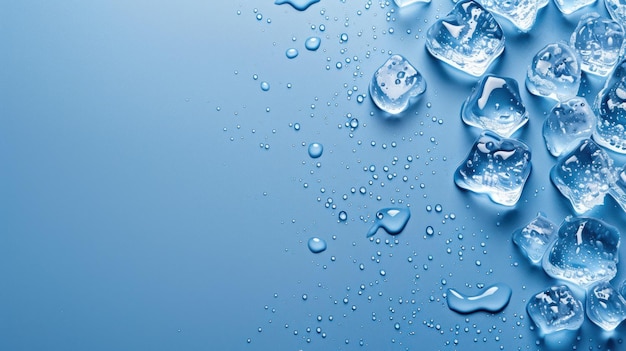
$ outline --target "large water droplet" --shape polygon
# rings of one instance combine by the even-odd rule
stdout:
[[[376,220],[367,233],[367,237],[370,237],[376,234],[377,230],[382,227],[386,232],[392,235],[397,235],[404,229],[410,217],[410,212],[408,208],[386,208],[378,211],[376,215]]]
[[[326,242],[322,239],[317,237],[313,237],[309,239],[308,243],[308,247],[312,253],[320,253],[326,250],[327,246]]]
[[[323,147],[322,144],[314,142],[315,143],[311,143],[308,148],[308,153],[311,158],[318,158],[322,155],[323,151]]]
[[[287,3],[297,10],[299,11],[303,11],[313,4],[318,2],[321,0],[275,0],[275,4],[279,5]]]
[[[453,289],[448,289],[447,303],[449,308],[454,311],[460,313],[470,313],[481,310],[491,312],[496,312],[502,310],[509,302],[512,292],[511,288],[502,283],[497,283],[485,289],[485,291],[479,295],[471,296],[465,295]]]
[[[321,43],[321,39],[318,37],[310,37],[306,39],[305,44],[306,49],[310,50],[311,51],[315,51],[319,48]]]

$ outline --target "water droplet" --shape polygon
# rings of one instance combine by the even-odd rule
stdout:
[[[321,39],[318,37],[310,37],[306,39],[305,43],[305,47],[306,49],[311,51],[315,51],[319,48],[321,43]]]
[[[322,144],[314,142],[315,143],[311,143],[308,148],[308,153],[311,158],[318,158],[322,155],[323,151],[323,147]]]
[[[341,222],[342,220],[342,222],[347,220],[347,213],[344,211],[340,211],[338,217]]]
[[[428,235],[432,235],[434,234],[434,230],[432,226],[427,226],[426,228],[426,232]]]
[[[376,220],[367,233],[367,237],[370,237],[376,234],[377,230],[382,227],[386,232],[392,235],[397,235],[404,229],[410,217],[410,212],[408,208],[385,208],[377,212],[376,216]]]
[[[496,312],[502,310],[509,302],[512,292],[511,288],[502,283],[497,283],[487,288],[485,291],[478,295],[470,296],[465,295],[453,289],[448,289],[447,303],[449,308],[454,311],[460,313],[470,313],[481,310],[491,312]]]
[[[320,1],[321,0],[275,0],[275,5],[287,4],[291,5],[293,8],[299,11],[304,11],[310,6]]]
[[[294,130],[299,131],[301,127],[299,123],[295,123],[293,126]]]
[[[297,49],[294,48],[290,48],[286,50],[286,54],[285,52],[287,58],[292,59],[298,56],[299,53]]]
[[[261,82],[260,86],[263,91],[268,91],[270,88],[270,86],[268,82],[264,81],[262,82]]]
[[[326,242],[324,240],[317,237],[313,237],[309,239],[308,243],[308,247],[312,253],[320,253],[326,250],[327,246]]]
[[[346,33],[342,33],[340,36],[340,43],[344,43],[348,41],[348,34]]]

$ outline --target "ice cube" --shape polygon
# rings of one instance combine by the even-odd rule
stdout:
[[[596,2],[596,0],[554,0],[555,4],[556,4],[558,9],[564,14],[570,14],[584,7],[592,4]]]
[[[381,66],[377,70],[374,74],[370,83],[369,88],[370,95],[374,103],[382,110],[392,114],[398,114],[406,110],[415,99],[426,91],[426,82],[418,70],[410,64],[408,60],[400,55],[393,55]]]
[[[570,289],[566,286],[553,286],[544,291],[540,292],[530,299],[527,305],[527,311],[530,317],[543,334],[548,334],[563,330],[576,330],[580,328],[584,320],[584,311],[582,302],[575,297]]]
[[[521,250],[528,259],[535,265],[540,265],[542,257],[552,242],[556,237],[554,234],[556,230],[556,226],[553,222],[546,218],[544,214],[539,213],[538,216],[524,227],[518,230],[513,233],[513,241]]]
[[[605,5],[611,17],[616,21],[623,24],[626,23],[626,0],[605,0]]]
[[[596,117],[591,107],[584,98],[578,97],[577,97],[558,103],[553,107],[544,122],[543,127],[543,136],[545,140],[547,148],[552,155],[556,157],[560,156],[562,153],[567,152],[580,143],[581,140],[590,138],[596,123]]]
[[[543,257],[542,264],[545,272],[551,277],[571,282],[585,288],[600,281],[610,280],[616,276],[620,241],[620,234],[616,228],[598,219],[581,217],[568,217],[561,225],[556,239]]]
[[[527,32],[532,28],[535,22],[540,3],[540,0],[518,0],[514,1],[508,0],[480,0],[480,2],[484,8],[493,13],[501,16],[512,22],[520,31]]]
[[[454,179],[457,186],[474,192],[487,194],[493,202],[507,206],[512,206],[516,204],[520,197],[525,183],[531,171],[531,151],[527,145],[517,140],[502,138],[490,131],[484,131],[475,142],[466,159],[456,170]]]
[[[616,67],[607,80],[603,88],[599,93],[593,105],[598,117],[597,123],[593,135],[594,140],[599,144],[609,149],[622,154],[626,153],[626,59],[623,59]]]
[[[610,185],[615,182],[615,171],[613,165],[613,161],[606,152],[590,139],[585,139],[575,148],[570,152],[561,156],[557,162],[553,167],[550,174],[552,182],[563,195],[570,201],[575,212],[579,214],[585,213],[597,205],[603,204],[605,195],[608,193]]]
[[[463,105],[461,115],[464,122],[469,125],[483,129],[490,130],[503,137],[510,137],[513,133],[524,125],[528,120],[528,114],[520,96],[518,84],[514,79],[492,75],[485,75],[478,83]]]
[[[624,30],[619,23],[611,19],[601,17],[598,13],[591,13],[581,17],[577,27],[572,34],[570,40],[570,45],[578,54],[580,58],[581,69],[589,73],[601,76],[607,76],[613,69],[617,63],[623,50],[623,45],[625,38]]]
[[[615,178],[615,182],[611,184],[609,189],[609,193],[621,207],[626,212],[626,165],[624,165],[622,169],[616,174]]]
[[[612,285],[606,281],[602,281],[590,288],[587,294],[586,303],[586,312],[589,319],[598,326],[607,331],[613,331],[622,321],[626,319],[626,301]]]
[[[492,14],[475,1],[463,0],[458,2],[447,16],[437,21],[427,30],[426,47],[433,56],[454,67],[475,76],[479,76],[483,74],[491,63],[503,52],[505,45],[505,38],[502,30]]]
[[[535,95],[551,98],[560,101],[576,96],[580,85],[581,77],[581,71],[577,53],[566,44],[560,42],[549,44],[541,49],[534,57],[527,71],[526,86],[529,92]]]
[[[398,7],[403,7],[408,6],[415,3],[429,3],[432,1],[430,0],[394,0],[394,1]]]

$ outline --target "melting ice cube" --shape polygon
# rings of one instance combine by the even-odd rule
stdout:
[[[596,2],[596,0],[554,0],[555,3],[560,11],[564,14],[570,14],[576,11],[581,8],[592,4]]]
[[[610,280],[616,276],[620,241],[620,234],[616,228],[594,218],[578,218],[567,217],[558,230],[558,236],[552,245],[544,255],[542,263],[545,272],[551,277],[571,282],[585,288],[597,282]]]
[[[375,72],[369,86],[370,95],[374,103],[382,110],[392,114],[397,114],[406,110],[412,101],[426,90],[426,82],[418,70],[414,67],[402,55],[393,55]]]
[[[526,86],[529,92],[535,95],[547,97],[560,101],[576,96],[580,85],[581,77],[581,71],[576,52],[571,49],[566,43],[554,43],[546,46],[539,51],[534,57],[527,71]]]
[[[613,19],[619,23],[626,23],[626,0],[605,0],[605,5],[610,15]]]
[[[598,95],[594,104],[594,108],[598,116],[596,127],[593,134],[594,140],[599,144],[611,150],[621,153],[626,153],[626,58],[617,65],[617,66],[607,80],[604,87]]]
[[[622,321],[626,319],[626,301],[612,285],[608,281],[603,281],[589,288],[586,300],[586,310],[588,318],[594,323],[607,331],[613,331]]]
[[[551,243],[557,237],[554,234],[556,230],[556,225],[541,213],[524,227],[518,230],[513,233],[513,241],[533,264],[540,265],[541,259]]]
[[[457,168],[454,178],[457,186],[474,192],[487,194],[493,202],[507,206],[512,206],[516,204],[520,197],[525,183],[531,171],[531,151],[527,145],[519,141],[512,139],[501,138],[490,131],[486,131],[481,134],[472,147],[465,161]]]
[[[522,32],[528,32],[533,26],[535,22],[540,3],[545,6],[542,0],[518,0],[514,1],[508,0],[480,0],[480,2],[485,9],[503,17],[510,21]]]
[[[584,320],[584,311],[582,302],[575,297],[567,286],[553,286],[544,291],[540,292],[530,299],[527,305],[527,311],[532,320],[539,328],[543,334],[548,334],[562,330],[576,330],[580,328]]]
[[[592,13],[582,16],[570,39],[570,46],[575,49],[579,55],[582,70],[595,75],[606,76],[611,72],[617,63],[622,52],[625,39],[625,34],[621,24],[611,19],[605,18],[596,13]]]
[[[470,0],[460,0],[446,17],[437,21],[428,29],[426,43],[426,47],[433,56],[454,67],[475,76],[480,76],[486,71],[488,67],[504,50],[505,42],[503,31],[491,13],[486,10],[479,4]]]
[[[398,7],[403,7],[408,6],[415,3],[429,3],[432,1],[430,0],[394,0],[394,1]]]
[[[613,161],[606,152],[590,139],[585,139],[575,148],[567,154],[561,156],[557,162],[553,167],[550,174],[552,182],[563,195],[570,201],[575,212],[581,214],[588,211],[597,205],[603,204],[605,196],[609,190],[610,185],[615,182],[615,177],[613,165]]]
[[[504,137],[509,137],[517,130],[523,126],[528,120],[528,114],[520,96],[518,84],[514,79],[492,75],[486,75],[479,82],[465,102],[462,107],[461,115],[464,122],[469,125],[480,128],[490,130]]]
[[[584,98],[578,97],[573,98],[562,102],[557,103],[551,110],[543,125],[543,136],[545,140],[547,148],[552,155],[557,157],[579,144],[581,140],[590,138],[596,123],[596,117],[590,106]]]

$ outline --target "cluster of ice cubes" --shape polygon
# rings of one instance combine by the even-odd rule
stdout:
[[[523,188],[531,170],[531,152],[528,146],[522,142],[514,139],[502,138],[490,131],[485,131],[478,137],[466,158],[457,169],[454,176],[455,183],[458,187],[478,193],[487,194],[493,202],[507,206],[514,206],[520,198]]]
[[[373,76],[369,86],[369,90],[371,98],[376,105],[382,110],[391,114],[398,114],[406,110],[412,102],[425,92],[426,88],[426,82],[419,71],[405,58],[400,55],[393,55],[381,66],[377,70]]]
[[[461,115],[464,122],[469,125],[487,130],[491,130],[500,136],[508,138],[528,121],[528,113],[521,99],[518,84],[514,79],[492,75],[485,75],[479,82],[462,106]]]
[[[475,76],[480,76],[485,73],[491,63],[505,50],[505,37],[502,29],[492,14],[477,2],[470,0],[460,0],[444,18],[438,20],[428,29],[426,41],[426,49],[436,58],[458,69]]]
[[[531,318],[545,335],[564,329],[575,330],[582,326],[585,311],[592,322],[608,331],[615,329],[626,317],[626,302],[620,292],[608,282],[616,276],[620,241],[620,234],[616,228],[600,220],[593,218],[567,217],[556,232],[554,223],[541,214],[524,227],[513,233],[513,241],[533,264],[541,264],[545,272],[552,277],[586,290],[585,310],[583,304],[567,286],[553,286],[544,291],[538,293],[527,303],[527,310]],[[626,281],[622,289],[626,293]]]

